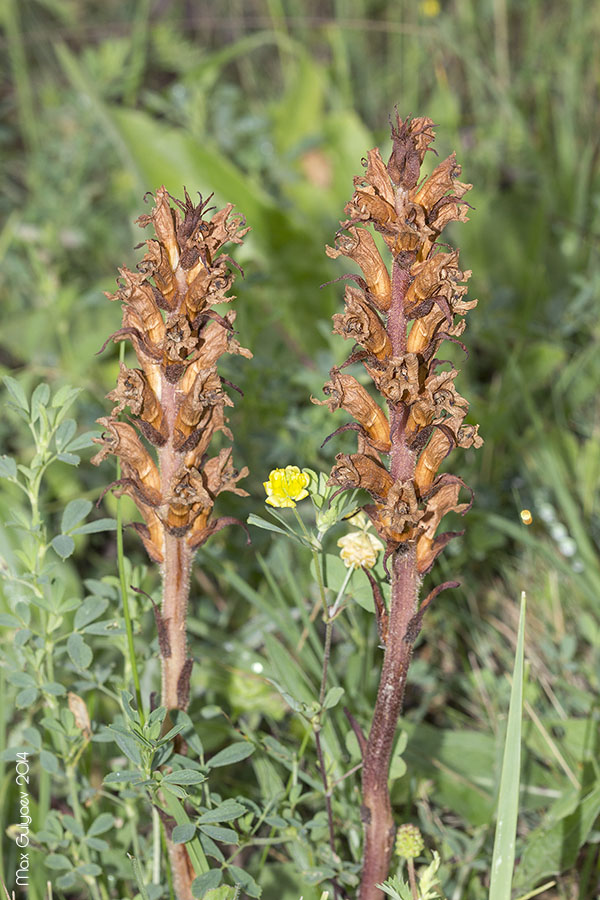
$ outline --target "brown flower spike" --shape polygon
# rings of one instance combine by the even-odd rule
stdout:
[[[392,129],[393,150],[386,166],[377,148],[368,152],[364,174],[354,179],[355,191],[345,210],[348,218],[342,222],[335,248],[327,247],[329,257],[347,256],[361,267],[364,277],[350,276],[358,286],[345,288],[345,313],[334,315],[334,332],[356,341],[346,365],[361,362],[383,399],[381,406],[355,378],[335,367],[323,392],[330,398],[324,402],[332,411],[342,408],[357,420],[351,427],[358,431],[358,453],[338,456],[329,482],[344,488],[364,488],[373,499],[364,509],[386,546],[386,561],[391,577],[390,609],[386,611],[375,596],[379,630],[386,644],[377,699],[363,761],[361,809],[365,838],[360,900],[381,900],[383,893],[375,886],[387,879],[393,846],[394,828],[388,786],[389,763],[411,655],[425,609],[442,588],[456,586],[455,581],[437,586],[419,606],[418,597],[422,580],[455,532],[435,534],[442,518],[449,510],[465,514],[472,501],[459,502],[459,494],[466,486],[458,477],[438,472],[442,462],[454,447],[479,447],[482,443],[475,426],[463,424],[469,405],[455,387],[456,369],[435,356],[444,339],[460,343],[465,313],[477,303],[463,301],[470,272],[458,268],[459,251],[446,252],[438,244],[441,231],[451,221],[467,221],[464,195],[472,186],[458,181],[461,170],[453,154],[437,166],[428,178],[421,178],[421,166],[434,134],[431,118],[397,119]],[[367,226],[379,233],[392,254],[391,276]]]
[[[249,471],[234,469],[230,448],[223,448],[216,456],[209,456],[209,446],[216,431],[231,439],[224,408],[234,405],[217,370],[218,359],[226,352],[252,357],[234,338],[235,310],[223,315],[212,307],[235,299],[226,295],[232,284],[232,259],[219,252],[225,243],[240,243],[248,230],[242,218],[233,216],[231,203],[210,218],[209,199],[195,205],[185,191],[185,202],[172,199],[164,187],[157,190],[153,212],[137,219],[141,227],[152,226],[156,237],[146,240],[147,252],[134,273],[123,267],[118,291],[106,296],[123,304],[122,328],[110,337],[116,342],[130,340],[140,368],[121,365],[116,388],[107,395],[114,405],[111,416],[98,420],[104,428],[99,451],[91,462],[98,464],[110,454],[120,457],[122,477],[112,485],[116,494],[128,494],[136,503],[144,522],[134,524],[151,559],[160,565],[163,584],[162,610],[155,609],[162,668],[162,705],[168,709],[187,709],[193,661],[187,655],[186,617],[190,586],[190,572],[194,553],[215,531],[237,521],[228,517],[214,518],[215,500],[223,490],[247,496],[237,484]],[[191,885],[194,875],[185,846],[168,843],[178,900],[191,900]],[[133,417],[130,425],[115,418],[127,408]]]

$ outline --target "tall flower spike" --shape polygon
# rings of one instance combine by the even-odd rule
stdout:
[[[187,709],[193,660],[188,657],[186,627],[191,567],[194,553],[215,531],[237,520],[213,515],[216,498],[224,490],[248,496],[236,483],[249,472],[233,468],[230,447],[210,458],[208,450],[213,436],[218,430],[231,439],[224,410],[233,404],[216,369],[219,358],[226,352],[252,357],[234,338],[235,310],[222,315],[211,307],[235,299],[227,294],[233,280],[230,257],[218,254],[224,243],[240,243],[247,231],[242,218],[232,216],[231,204],[210,216],[209,199],[195,205],[186,191],[184,202],[173,199],[162,186],[156,193],[153,211],[137,219],[140,227],[152,226],[156,237],[146,240],[147,252],[134,273],[122,267],[118,291],[106,296],[123,304],[122,327],[111,336],[114,342],[130,340],[140,368],[129,368],[121,363],[117,386],[107,396],[115,405],[110,416],[98,420],[104,427],[99,451],[91,461],[98,465],[110,453],[119,457],[123,477],[112,485],[118,493],[127,493],[137,505],[144,521],[133,524],[152,560],[160,564],[163,583],[162,610],[156,610],[162,670],[162,705],[169,709]],[[193,872],[185,845],[168,843],[178,900],[191,900]],[[133,426],[115,418],[127,408],[131,412]]]
[[[386,635],[380,684],[362,769],[364,848],[360,900],[380,900],[384,894],[375,886],[387,879],[394,842],[394,827],[387,783],[390,757],[413,647],[426,607],[441,590],[457,583],[439,584],[419,606],[418,597],[422,578],[455,533],[435,534],[442,518],[449,510],[465,514],[472,501],[459,502],[459,495],[466,486],[459,477],[439,473],[439,467],[454,447],[479,447],[482,443],[475,426],[463,424],[469,405],[454,387],[458,370],[435,356],[444,339],[460,343],[465,313],[477,304],[463,301],[470,272],[458,268],[459,251],[443,252],[437,244],[442,230],[451,221],[467,222],[464,195],[472,186],[458,181],[461,170],[453,153],[426,178],[421,177],[422,162],[435,136],[430,118],[397,118],[392,128],[392,153],[386,166],[377,148],[368,152],[364,174],[354,179],[355,191],[345,210],[348,217],[341,225],[335,248],[327,247],[329,257],[347,256],[361,267],[364,276],[349,276],[359,285],[345,288],[345,313],[334,315],[334,332],[357,342],[346,364],[361,363],[382,398],[381,406],[355,378],[334,368],[323,392],[331,399],[318,402],[350,413],[357,422],[342,427],[358,430],[358,454],[338,455],[329,481],[343,488],[364,488],[373,500],[363,508],[386,546],[386,562],[391,576],[390,609],[385,612],[375,598],[379,617],[390,616],[384,630],[379,620],[379,632]],[[391,276],[368,229],[379,233],[392,255]]]

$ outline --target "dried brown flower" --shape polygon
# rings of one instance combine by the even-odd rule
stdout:
[[[187,654],[186,620],[191,566],[195,550],[220,528],[237,521],[229,517],[214,518],[214,506],[219,495],[226,490],[245,497],[246,493],[236,483],[247,475],[246,467],[238,472],[233,466],[230,446],[210,457],[210,442],[217,431],[231,440],[224,409],[234,405],[216,368],[224,352],[252,356],[234,337],[235,310],[222,315],[212,306],[232,301],[233,261],[219,252],[226,242],[240,243],[247,230],[242,219],[233,215],[231,204],[210,217],[209,200],[194,204],[186,191],[184,201],[174,200],[163,187],[157,191],[153,211],[137,219],[141,227],[152,226],[155,236],[146,241],[147,251],[136,273],[122,267],[118,289],[109,299],[121,301],[123,311],[122,327],[111,337],[116,342],[130,340],[141,368],[130,368],[121,364],[116,388],[107,395],[115,403],[111,416],[99,420],[105,430],[99,439],[100,449],[92,461],[97,465],[110,453],[119,457],[123,476],[113,486],[117,494],[128,494],[135,502],[144,521],[133,524],[152,560],[160,564],[164,587],[162,609],[155,609],[162,666],[162,704],[169,709],[185,709],[189,701],[192,661]],[[193,871],[184,845],[168,844],[178,897],[190,897]],[[116,418],[127,406],[130,410],[135,427]]]
[[[444,227],[451,221],[466,222],[468,204],[462,199],[471,186],[458,180],[462,170],[453,152],[423,180],[420,167],[435,136],[431,118],[397,119],[392,128],[392,153],[386,165],[377,149],[368,152],[364,174],[354,179],[355,192],[344,210],[348,218],[342,222],[335,248],[327,247],[329,257],[347,256],[359,265],[365,277],[352,276],[358,287],[346,287],[345,312],[334,316],[334,332],[358,342],[344,366],[361,363],[387,405],[388,414],[355,377],[335,367],[324,390],[330,410],[342,409],[354,417],[359,434],[359,453],[338,456],[329,481],[343,488],[364,488],[374,500],[364,507],[386,547],[386,559],[391,571],[390,610],[382,610],[380,588],[371,577],[380,634],[387,635],[380,688],[363,764],[363,820],[365,824],[365,851],[360,900],[380,900],[383,895],[376,885],[387,878],[392,847],[393,829],[387,782],[387,770],[411,652],[426,607],[445,585],[433,589],[419,612],[418,596],[421,580],[454,533],[436,534],[446,512],[465,513],[471,504],[458,498],[465,485],[458,477],[438,472],[443,460],[456,447],[481,446],[476,426],[464,424],[469,405],[456,388],[457,369],[445,366],[435,355],[444,339],[461,344],[465,314],[477,304],[463,301],[470,272],[461,270],[458,250],[442,249],[437,242]],[[368,227],[381,234],[392,255],[391,273],[387,269]],[[382,461],[379,454],[389,454],[389,469]]]

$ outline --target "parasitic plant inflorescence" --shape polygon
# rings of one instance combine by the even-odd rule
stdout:
[[[193,660],[188,656],[186,626],[192,560],[197,548],[219,529],[238,520],[213,515],[216,497],[225,490],[247,496],[237,484],[249,471],[234,469],[230,445],[210,455],[210,443],[217,432],[232,440],[225,409],[234,405],[225,388],[229,384],[218,373],[217,364],[223,353],[253,355],[238,343],[234,326],[236,311],[230,310],[222,314],[212,307],[235,299],[228,294],[233,282],[232,259],[220,251],[225,243],[240,243],[247,230],[243,218],[233,215],[231,203],[211,216],[210,198],[195,205],[185,191],[185,201],[173,200],[164,187],[157,191],[152,212],[137,219],[141,227],[152,226],[155,236],[146,241],[147,251],[134,272],[122,267],[118,290],[108,298],[123,303],[122,327],[110,337],[116,342],[130,340],[140,368],[129,368],[121,362],[117,385],[107,396],[115,404],[110,416],[99,419],[105,431],[97,441],[102,447],[92,461],[98,465],[109,453],[119,457],[122,477],[111,485],[117,495],[128,494],[136,503],[144,522],[133,524],[151,559],[160,565],[163,584],[162,609],[155,608],[162,673],[162,705],[169,709],[187,709]],[[169,845],[178,898],[191,898],[190,884],[193,874],[184,845]],[[127,407],[133,416],[130,424],[117,418]]]
[[[384,894],[375,886],[387,879],[394,842],[394,827],[388,785],[389,763],[411,655],[427,606],[442,589],[458,585],[455,581],[439,585],[419,604],[421,582],[455,532],[436,533],[442,518],[450,511],[466,513],[472,501],[459,502],[460,491],[468,488],[459,476],[438,471],[452,449],[481,446],[476,426],[464,423],[469,404],[455,389],[456,368],[436,355],[443,341],[461,342],[466,314],[478,301],[464,301],[470,272],[459,269],[459,252],[439,243],[440,233],[450,221],[467,222],[465,194],[472,186],[458,181],[461,171],[453,152],[425,179],[420,170],[430,143],[435,139],[430,118],[397,119],[392,130],[392,152],[386,166],[377,148],[368,152],[364,174],[354,179],[355,191],[348,205],[334,248],[327,247],[329,257],[346,256],[360,266],[363,276],[351,275],[345,290],[345,312],[334,316],[334,332],[356,342],[347,362],[332,369],[324,391],[330,411],[343,409],[356,421],[337,430],[354,429],[358,436],[358,453],[338,454],[329,483],[343,489],[363,488],[373,499],[363,508],[386,547],[385,562],[391,581],[389,609],[384,609],[378,584],[371,578],[384,656],[377,699],[363,757],[362,810],[365,837],[360,900],[379,900]],[[381,396],[381,403],[345,368],[360,362]],[[392,256],[391,272],[385,264],[369,226],[382,237]]]

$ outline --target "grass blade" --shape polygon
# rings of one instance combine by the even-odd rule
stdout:
[[[499,794],[497,820],[492,863],[489,900],[510,900],[515,854],[515,842],[519,803],[520,766],[521,760],[521,736],[523,695],[524,641],[526,598],[524,591],[521,597],[520,620],[506,735]]]

